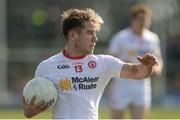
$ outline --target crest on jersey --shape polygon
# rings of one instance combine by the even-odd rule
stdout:
[[[69,90],[72,90],[72,85],[71,80],[70,80],[66,78],[65,80],[61,79],[59,83],[59,86],[62,91],[67,90],[65,91]]]
[[[89,61],[88,66],[91,68],[95,68],[97,64],[95,61]]]

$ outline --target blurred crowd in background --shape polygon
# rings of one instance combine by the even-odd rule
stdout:
[[[95,51],[96,54],[101,53],[105,53],[110,39],[114,33],[128,26],[130,16],[129,15],[130,9],[134,4],[139,3],[144,3],[150,6],[154,12],[152,21],[152,25],[151,30],[159,35],[160,39],[162,55],[164,60],[164,67],[163,72],[161,77],[153,76],[152,84],[153,86],[153,104],[156,105],[158,104],[170,107],[175,107],[180,106],[180,34],[180,1],[178,0],[130,0],[132,1],[124,0],[77,0],[7,0],[6,14],[7,18],[6,25],[7,23],[7,45],[8,49],[7,56],[7,90],[10,95],[14,100],[7,102],[6,106],[19,106],[23,87],[25,83],[29,80],[33,78],[34,74],[35,68],[40,61],[56,53],[60,52],[64,44],[64,40],[61,34],[60,14],[65,10],[72,8],[91,8],[97,11],[101,15],[105,22],[100,33],[98,33],[99,41],[97,44],[97,48]],[[0,106],[4,106],[6,104],[0,105]]]

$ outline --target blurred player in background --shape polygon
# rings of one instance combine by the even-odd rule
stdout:
[[[62,15],[62,30],[66,43],[64,49],[59,53],[41,62],[38,66],[34,77],[42,77],[47,78],[54,83],[57,89],[58,95],[58,99],[56,103],[53,108],[52,117],[54,119],[98,119],[98,112],[99,102],[102,95],[105,87],[108,83],[112,77],[119,77],[129,79],[137,79],[141,80],[147,77],[151,74],[153,66],[157,63],[157,58],[152,53],[148,53],[137,59],[141,62],[137,64],[125,63],[118,59],[114,57],[107,55],[94,55],[93,53],[97,40],[96,32],[99,31],[103,22],[102,18],[93,10],[91,9],[80,10],[76,9],[72,9],[65,11]],[[24,99],[24,115],[29,118],[30,118],[42,112],[46,109],[45,103],[42,101],[39,105],[34,105],[35,96],[33,97],[29,104]]]
[[[151,9],[147,6],[142,4],[138,4],[138,5],[133,6],[131,12],[131,23],[129,27],[119,32],[113,36],[108,49],[108,53],[120,59],[125,62],[135,63],[139,63],[138,59],[137,61],[137,56],[140,56],[148,52],[153,52],[158,58],[160,62],[159,65],[154,68],[153,71],[154,74],[160,75],[162,68],[163,64],[160,50],[159,41],[160,43],[158,36],[154,33],[148,30],[150,26],[151,22]],[[131,113],[133,119],[138,119],[144,118],[150,107],[151,101],[151,87],[150,78],[147,78],[147,80],[141,80],[143,81],[135,80],[131,80],[116,78],[112,78],[114,79],[110,85],[109,96],[109,102],[110,107],[112,110],[112,118],[120,118],[118,119],[124,118],[124,112],[128,107]]]

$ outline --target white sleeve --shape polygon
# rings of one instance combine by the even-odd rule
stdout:
[[[110,76],[110,78],[115,77],[120,77],[121,70],[124,63],[124,62],[119,59],[109,55],[108,54],[105,60],[104,58],[104,64],[106,68],[104,69],[107,70],[107,74],[105,75]]]

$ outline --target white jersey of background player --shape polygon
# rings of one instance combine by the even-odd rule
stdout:
[[[114,35],[111,41],[109,46],[108,53],[122,60],[123,61],[133,63],[139,63],[138,59],[137,61],[137,56],[140,56],[148,52],[152,52],[157,55],[159,59],[161,59],[161,55],[159,43],[160,42],[158,36],[154,33],[145,28],[149,25],[149,17],[150,17],[146,10],[146,6],[138,5],[133,8],[131,17],[132,17],[131,25],[130,27],[123,30]],[[123,114],[124,110],[130,106],[132,113],[131,113],[133,118],[143,118],[145,114],[145,108],[147,111],[150,106],[151,102],[151,87],[150,78],[147,78],[147,80],[140,81],[138,80],[131,81],[131,80],[115,78],[116,80],[111,82],[113,83],[110,86],[110,92],[109,98],[110,102],[110,106],[113,110],[112,117],[115,118],[119,118],[119,119],[123,118]]]
[[[141,80],[147,77],[151,74],[153,66],[158,63],[157,57],[152,53],[148,53],[140,57],[139,55],[138,60],[142,63],[138,64],[124,63],[120,60],[108,55],[92,55],[97,41],[96,31],[100,30],[101,25],[103,22],[102,18],[93,10],[91,9],[80,10],[76,9],[71,9],[66,11],[62,15],[62,29],[66,42],[64,50],[60,53],[40,63],[36,71],[35,77],[43,77],[47,78],[54,83],[57,89],[58,93],[58,99],[53,109],[53,118],[61,119],[98,119],[98,111],[99,101],[102,95],[104,89],[109,80],[113,77],[119,76],[120,77],[130,79],[137,79]],[[41,101],[38,105],[34,105],[35,95],[29,103],[23,99],[24,116],[30,118],[46,110],[46,105],[44,101]]]

